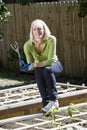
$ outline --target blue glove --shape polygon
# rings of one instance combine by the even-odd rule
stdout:
[[[20,70],[23,72],[28,72],[30,69],[32,65],[32,63],[28,63],[30,64],[25,64],[24,66],[20,67]]]

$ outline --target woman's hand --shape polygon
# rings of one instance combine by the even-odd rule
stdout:
[[[37,67],[43,67],[44,66],[42,62],[38,62],[40,63],[37,63]]]

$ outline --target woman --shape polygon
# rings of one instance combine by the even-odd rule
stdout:
[[[51,35],[51,33],[48,27],[45,22],[39,19],[35,19],[31,24],[30,33],[30,38],[24,45],[24,51],[27,61],[27,63],[32,63],[30,68],[28,69],[30,70],[34,69],[35,70],[35,74],[36,80],[39,90],[42,100],[43,106],[42,110],[43,112],[47,112],[49,109],[53,108],[57,108],[59,107],[58,98],[57,92],[56,85],[55,73],[58,73],[62,71],[62,68],[61,63],[60,63],[56,54],[56,40],[55,36]]]

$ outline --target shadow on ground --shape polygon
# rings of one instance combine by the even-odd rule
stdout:
[[[34,72],[23,73],[19,71],[15,72],[13,72],[6,70],[1,69],[0,72],[0,89],[2,89],[14,87],[26,85],[36,83],[35,78]],[[71,84],[82,85],[84,83],[86,86],[87,84],[87,78],[85,77],[81,78],[73,77],[75,78],[71,77],[58,75],[56,77],[56,81],[61,83],[65,83],[70,82]]]

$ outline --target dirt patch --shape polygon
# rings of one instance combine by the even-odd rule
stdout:
[[[30,84],[35,83],[35,78],[34,73],[30,72],[32,73],[23,73],[19,72],[19,71],[15,73],[16,72],[10,72],[6,70],[7,71],[3,70],[1,71],[0,72],[0,89],[6,89],[7,88],[20,86]]]

